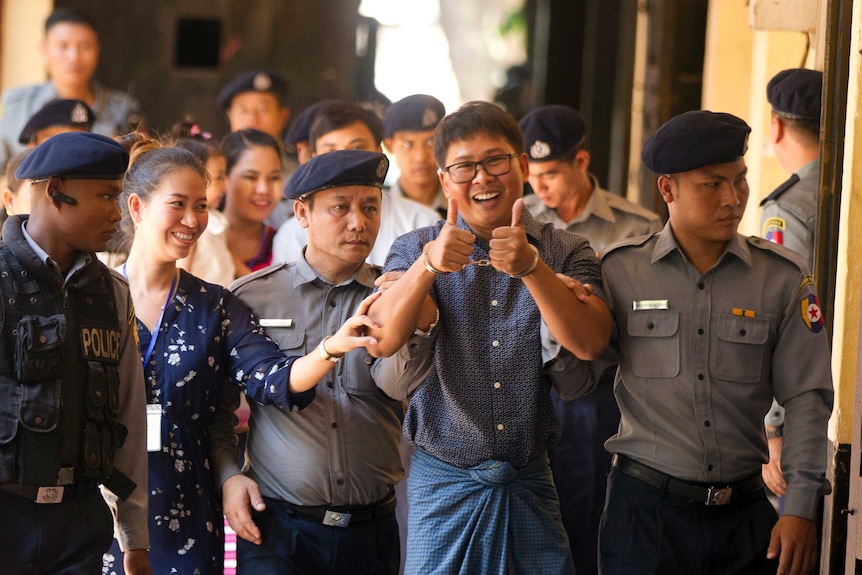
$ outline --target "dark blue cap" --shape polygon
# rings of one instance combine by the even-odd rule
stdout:
[[[671,174],[683,172],[706,166],[733,162],[744,156],[747,149],[747,141],[751,128],[741,119],[730,114],[701,110],[686,112],[671,119],[659,128],[644,144],[641,155],[642,161],[647,168],[658,174]]]
[[[784,70],[775,75],[769,82],[767,86],[767,98],[774,111],[791,118],[809,120],[819,123],[821,115],[822,85],[823,72],[802,68]]]
[[[21,180],[37,180],[56,176],[68,179],[121,179],[128,167],[129,155],[123,146],[109,137],[89,132],[69,132],[55,135],[36,147],[32,153],[24,160],[15,172],[15,178]]]
[[[386,156],[376,152],[357,150],[338,150],[318,155],[299,167],[289,178],[284,187],[284,197],[291,199],[302,199],[319,191],[334,188],[352,186],[364,186],[382,188],[389,166],[389,162]]]
[[[433,130],[445,115],[445,108],[442,102],[433,96],[422,94],[415,94],[404,98],[388,106],[383,116],[384,132],[384,138],[389,138],[399,131],[413,132]]]
[[[529,161],[548,161],[557,159],[574,149],[583,142],[587,128],[584,119],[576,110],[564,105],[548,105],[536,109],[530,112],[520,120],[519,125],[523,133]]]
[[[286,98],[289,85],[288,80],[277,74],[262,70],[254,70],[239,75],[227,84],[219,93],[216,100],[217,107],[225,110],[229,109],[235,96],[241,93],[246,92],[273,93],[284,107],[286,103]]]
[[[56,126],[66,126],[80,129],[84,131],[90,131],[95,120],[95,116],[92,110],[85,102],[75,99],[57,99],[51,101],[32,115],[25,125],[18,139],[19,143],[26,145],[33,141],[39,131]]]
[[[288,130],[284,138],[284,142],[290,145],[294,145],[299,142],[305,142],[310,140],[310,130],[318,111],[330,104],[339,100],[324,100],[310,106],[294,117]]]

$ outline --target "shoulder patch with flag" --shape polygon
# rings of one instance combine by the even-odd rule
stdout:
[[[779,217],[769,217],[763,225],[761,236],[769,241],[783,246],[783,234],[786,228],[786,220]]]
[[[800,300],[800,309],[803,321],[810,330],[815,333],[819,333],[824,326],[824,322],[821,309],[819,304],[819,300],[817,296],[813,294],[809,294]]]

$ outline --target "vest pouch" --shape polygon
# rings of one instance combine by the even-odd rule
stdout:
[[[25,316],[18,323],[16,338],[16,350],[15,357],[17,378],[22,384],[27,385],[54,379],[59,379],[63,376],[62,346],[66,333],[66,318],[61,314],[49,316]]]
[[[90,421],[86,421],[84,426],[83,439],[83,448],[81,466],[82,473],[85,477],[98,478],[102,477],[102,435],[99,428],[95,422]]]
[[[20,413],[20,424],[29,430],[42,433],[52,431],[57,427],[61,402],[62,380],[58,379],[53,381],[47,381],[34,385],[22,386],[22,395]]]
[[[9,378],[0,376],[0,484],[18,483],[18,464],[17,449],[18,443],[15,439],[17,435],[20,413],[20,408],[22,396],[22,387],[15,381]]]
[[[109,402],[108,386],[106,374],[99,363],[95,362],[88,362],[87,379],[87,393],[86,410],[87,418],[98,422],[102,422],[106,421],[106,409]]]

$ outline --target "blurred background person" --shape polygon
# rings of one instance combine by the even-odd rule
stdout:
[[[250,127],[227,135],[221,142],[222,151],[226,159],[226,192],[223,212],[227,220],[225,239],[234,259],[237,278],[273,263],[273,239],[277,230],[265,223],[282,198],[282,163],[281,146],[270,134]]]
[[[12,155],[25,147],[17,141],[23,127],[29,118],[47,103],[57,98],[81,100],[91,107],[95,115],[92,132],[112,136],[125,133],[142,121],[138,101],[127,93],[107,88],[94,79],[101,49],[97,30],[92,20],[84,13],[68,8],[57,8],[45,21],[45,35],[41,48],[42,56],[47,72],[48,80],[41,84],[8,89],[0,98],[3,116],[0,120],[0,167],[4,167]]]

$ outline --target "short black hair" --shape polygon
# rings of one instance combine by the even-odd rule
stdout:
[[[90,28],[98,35],[98,30],[93,20],[88,15],[81,11],[70,8],[57,8],[46,18],[44,30],[46,35],[53,26],[58,24],[65,23],[84,25]]]
[[[496,104],[482,101],[471,101],[466,103],[457,110],[443,119],[438,125],[435,131],[434,144],[434,154],[436,162],[441,169],[445,167],[446,155],[451,142],[467,139],[477,134],[485,134],[495,137],[501,137],[511,145],[514,153],[519,154],[524,153],[524,141],[522,132],[516,120],[508,113]]]
[[[320,108],[317,112],[309,131],[309,141],[312,145],[312,149],[316,149],[316,141],[322,136],[332,131],[344,128],[357,122],[364,124],[370,131],[378,147],[382,143],[384,131],[383,121],[375,112],[366,109],[357,104],[349,102],[335,101]]]

